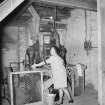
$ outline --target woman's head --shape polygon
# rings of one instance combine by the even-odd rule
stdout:
[[[58,55],[59,51],[58,47],[54,46],[52,46],[50,52],[51,55]]]

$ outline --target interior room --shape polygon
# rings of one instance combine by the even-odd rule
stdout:
[[[102,92],[103,87],[102,86],[102,70],[104,67],[101,62],[103,61],[101,54],[105,51],[100,49],[104,42],[101,45],[101,28],[100,23],[101,9],[100,2],[97,2],[97,0],[53,0],[7,0],[2,0],[0,3],[0,22],[1,30],[0,28],[1,38],[1,70],[1,77],[0,75],[1,83],[1,99],[2,105],[61,105],[59,104],[66,105],[104,105],[103,97]],[[68,103],[68,98],[64,93],[63,99],[63,103],[58,103],[60,96],[56,94],[55,98],[59,98],[53,101],[51,97],[48,97],[49,93],[54,89],[53,84],[54,84],[51,65],[46,63],[48,59],[50,58],[51,54],[50,50],[52,46],[56,46],[59,51],[59,56],[63,59],[67,76],[67,87],[70,94],[73,100],[72,102]],[[32,68],[32,65],[41,63],[39,62],[44,62],[45,64],[43,66],[37,67]],[[62,78],[62,75],[59,77]],[[99,7],[96,6],[99,5]]]

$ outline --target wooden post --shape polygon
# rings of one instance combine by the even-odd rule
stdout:
[[[104,56],[105,54],[102,56],[102,51],[103,52],[105,51],[103,50],[102,49],[102,43],[104,44],[104,42],[102,42],[102,38],[103,36],[104,38],[104,30],[102,33],[102,26],[101,22],[102,24],[105,20],[104,17],[105,19],[105,15],[103,16],[102,17],[102,12],[101,8],[103,8],[104,8],[104,12],[105,12],[105,3],[102,2],[103,3],[103,7],[101,6],[101,1],[103,0],[97,0],[97,13],[98,19],[97,17],[98,21],[98,101],[99,105],[105,105],[105,103],[103,103],[103,98],[102,94],[103,96],[102,87],[102,61],[104,63],[103,67],[105,64],[102,60],[102,57],[105,57]],[[102,25],[105,26],[105,24]],[[104,27],[103,28],[105,31]],[[104,41],[105,38],[103,39]]]

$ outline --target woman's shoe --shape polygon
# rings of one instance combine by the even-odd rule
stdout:
[[[73,103],[74,101],[75,100],[70,100],[69,103]]]
[[[61,104],[55,103],[55,105],[59,105]]]

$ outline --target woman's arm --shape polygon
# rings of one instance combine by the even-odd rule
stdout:
[[[45,62],[41,62],[38,64],[34,64],[31,66],[32,68],[37,67],[39,67],[45,64]]]
[[[38,64],[33,64],[31,67],[33,68],[42,66],[46,64],[43,60],[42,62],[41,62]],[[47,59],[46,62],[49,63],[51,62],[51,57]]]

